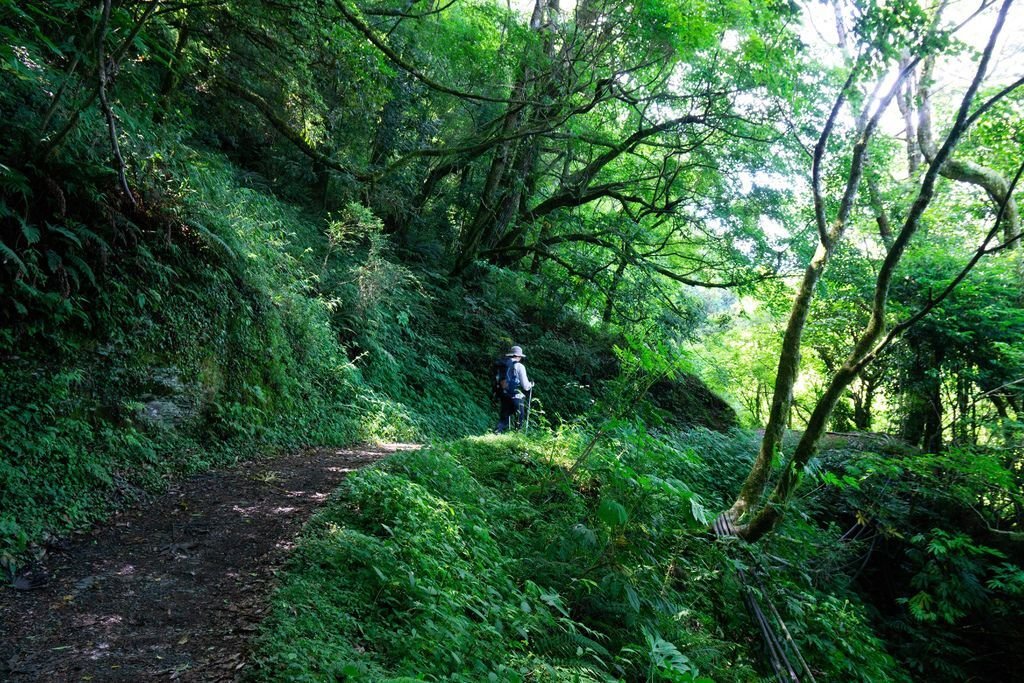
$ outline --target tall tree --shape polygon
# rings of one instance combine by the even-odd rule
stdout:
[[[858,25],[859,50],[817,139],[812,158],[811,181],[814,217],[819,241],[796,293],[783,340],[770,415],[758,454],[733,506],[720,517],[723,526],[749,540],[757,540],[777,524],[787,501],[798,485],[803,469],[814,453],[831,414],[844,391],[880,353],[949,295],[984,255],[1006,247],[994,240],[1007,208],[1003,201],[995,218],[996,226],[985,233],[977,250],[948,285],[917,312],[894,324],[889,320],[888,307],[893,280],[906,250],[919,230],[934,196],[940,173],[967,129],[1013,88],[1002,90],[975,108],[975,99],[986,75],[1012,0],[1004,0],[998,9],[985,47],[975,66],[973,78],[960,99],[940,145],[928,161],[908,207],[898,207],[903,218],[879,266],[869,307],[870,315],[845,361],[831,376],[793,453],[785,458],[779,477],[770,495],[763,497],[774,459],[781,454],[782,439],[792,400],[792,391],[799,373],[801,344],[815,290],[833,254],[848,230],[868,158],[869,144],[878,132],[880,120],[917,64],[942,47],[944,34],[931,29],[930,17],[913,2],[871,4]],[[834,199],[826,195],[825,166],[842,109],[859,81],[867,76],[875,78],[895,67],[893,83],[863,104],[845,162],[840,196]],[[900,64],[899,55],[905,49],[914,56]],[[1024,168],[1022,164],[1010,186],[1009,195]]]

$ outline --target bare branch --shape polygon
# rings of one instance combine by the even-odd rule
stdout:
[[[97,43],[97,58],[99,83],[98,94],[102,110],[106,119],[112,152],[114,157],[120,187],[125,197],[134,210],[137,206],[136,202],[126,177],[126,166],[119,146],[116,120],[109,102],[107,94],[108,78],[107,72],[108,64],[105,52],[105,42],[111,10],[111,0],[103,0],[103,5]]]

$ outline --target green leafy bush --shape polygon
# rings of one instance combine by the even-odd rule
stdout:
[[[689,474],[716,472],[727,480],[739,476],[749,459],[736,457],[755,435],[704,432],[652,434],[634,425],[620,428],[598,445],[572,479],[567,472],[591,440],[588,433],[570,429],[528,440],[509,436],[466,439],[396,456],[372,469],[352,475],[309,528],[277,594],[260,639],[258,680],[329,680],[340,675],[359,680],[385,680],[405,676],[434,680],[535,680],[758,681],[761,655],[752,637],[756,628],[742,609],[741,588],[731,568],[738,563],[765,562],[776,546],[752,559],[749,550],[718,543],[704,532],[717,490],[693,486]],[[775,574],[772,594],[817,674],[826,680],[905,680],[871,627],[867,612],[854,594],[836,598],[837,585],[819,583],[795,568]],[[793,531],[822,542],[822,534],[805,523]]]

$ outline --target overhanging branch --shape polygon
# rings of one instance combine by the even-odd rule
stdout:
[[[326,167],[362,181],[373,179],[372,175],[358,171],[346,166],[317,150],[298,132],[291,127],[263,97],[228,79],[222,78],[218,82],[221,87],[254,106],[277,131],[296,146],[302,153]]]

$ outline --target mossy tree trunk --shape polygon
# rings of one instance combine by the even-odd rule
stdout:
[[[791,410],[793,388],[798,377],[801,341],[815,289],[835,247],[843,236],[863,172],[868,144],[881,116],[914,68],[914,60],[905,65],[887,94],[880,99],[869,117],[866,110],[854,144],[841,200],[834,220],[829,224],[826,218],[826,203],[822,192],[821,167],[836,118],[863,64],[863,54],[851,72],[826,121],[813,154],[812,187],[819,243],[795,296],[783,340],[769,420],[756,459],[733,505],[723,515],[739,536],[754,543],[777,526],[788,501],[798,487],[804,468],[815,453],[836,404],[859,375],[894,339],[908,329],[951,292],[984,253],[988,240],[951,285],[916,315],[888,329],[887,312],[890,289],[895,271],[920,225],[922,215],[932,201],[939,175],[970,122],[969,112],[985,74],[1012,0],[1004,0],[972,81],[960,103],[954,120],[940,148],[928,158],[929,165],[920,182],[916,196],[877,273],[870,317],[847,359],[831,376],[825,390],[815,404],[799,442],[784,463],[775,486],[768,496],[764,495],[775,455],[780,454],[785,424]],[[997,217],[997,228],[1005,209],[1006,201]]]

